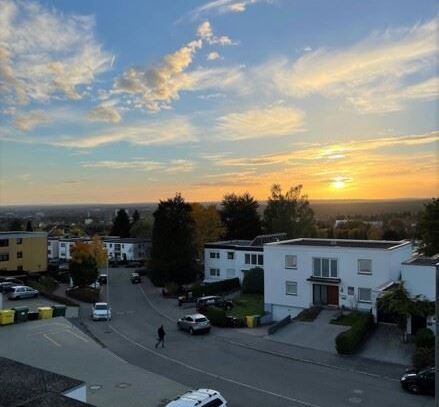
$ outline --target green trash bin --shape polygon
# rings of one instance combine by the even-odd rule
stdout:
[[[255,317],[255,327],[260,327],[261,325],[261,317],[262,316],[258,315],[253,316]]]
[[[13,308],[13,310],[15,310],[15,313],[14,322],[26,322],[28,319],[28,314],[29,308],[25,306],[18,306]]]
[[[59,316],[65,317],[66,311],[66,306],[64,305],[58,304],[52,306],[53,312],[53,317],[61,317]]]

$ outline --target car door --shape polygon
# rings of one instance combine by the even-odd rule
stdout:
[[[434,394],[435,380],[435,375],[434,371],[430,370],[432,371],[425,372],[423,376],[423,387],[425,392],[429,394]]]
[[[189,316],[186,319],[186,329],[188,330],[192,327],[193,323],[193,318]]]
[[[24,298],[25,296],[25,289],[23,288],[17,288],[16,291],[16,296],[14,297],[19,298]]]
[[[30,298],[34,296],[36,294],[34,289],[30,288],[26,288],[26,296]]]

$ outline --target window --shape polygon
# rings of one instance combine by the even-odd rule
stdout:
[[[297,267],[297,256],[295,255],[286,255],[285,258],[285,268],[289,268],[296,269]]]
[[[286,295],[292,295],[297,296],[297,282],[287,281],[286,282]]]
[[[61,247],[65,248],[66,246],[66,244],[65,243],[61,243],[60,246]]]
[[[234,252],[227,252],[227,257],[229,260],[233,260],[234,258]]]
[[[368,288],[358,288],[358,301],[361,302],[370,303],[372,300],[371,296],[371,292],[372,290]]]
[[[17,259],[21,259],[23,257],[23,253],[20,251],[18,252],[17,253]]]
[[[330,278],[338,278],[338,263],[337,259],[321,258],[313,258],[313,276],[317,277]]]
[[[211,268],[210,271],[210,276],[220,276],[220,269],[215,268]]]
[[[219,258],[220,256],[219,252],[210,252],[210,258]]]
[[[0,247],[6,247],[10,244],[9,243],[8,239],[0,239]]]
[[[353,287],[348,287],[348,295],[351,296],[355,295],[355,288]]]
[[[257,256],[256,254],[252,254],[251,257],[251,263],[252,265],[256,265],[257,263]]]
[[[372,260],[368,259],[358,259],[358,273],[361,274],[372,274]]]
[[[51,249],[48,249],[48,255],[51,255]]]
[[[0,262],[3,261],[9,261],[9,254],[7,253],[5,254],[0,254]]]
[[[245,264],[250,264],[250,254],[245,254]]]
[[[263,265],[263,255],[258,255],[258,265]]]
[[[218,398],[217,398],[213,400],[212,400],[205,404],[204,403],[204,407],[220,407],[224,405],[222,401]]]
[[[17,245],[22,244],[22,240],[24,240],[22,238],[18,238],[17,237],[16,242]]]

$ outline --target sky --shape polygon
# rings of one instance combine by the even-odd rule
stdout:
[[[160,0],[101,1],[97,0],[18,1],[0,0],[0,205],[35,204],[154,202],[180,193],[189,201],[220,201],[225,194],[249,192],[261,200],[268,198],[272,184],[280,184],[285,190],[300,183],[310,199],[380,199],[433,197],[439,195],[438,158],[438,8],[434,0],[370,0],[366,1],[346,0]]]

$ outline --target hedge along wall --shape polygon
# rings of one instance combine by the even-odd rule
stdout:
[[[215,295],[232,291],[240,289],[240,282],[239,278],[234,278],[220,281],[206,284],[203,286],[196,287],[188,291],[192,292],[192,297],[197,298],[203,296],[211,295]]]
[[[372,314],[365,314],[360,318],[352,325],[350,329],[339,334],[336,338],[336,349],[338,353],[343,354],[352,354],[359,348],[362,343],[374,329],[375,325],[374,320]]]

